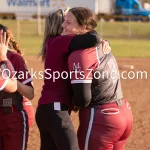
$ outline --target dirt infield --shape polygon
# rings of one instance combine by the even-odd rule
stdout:
[[[150,141],[149,143],[150,135],[150,107],[149,103],[150,97],[150,79],[132,79],[134,80],[128,79],[126,80],[122,78],[122,84],[124,96],[130,103],[131,104],[134,117],[134,125],[132,134],[129,139],[126,146],[126,150],[150,150]],[[120,72],[127,71],[132,71],[125,66],[123,65],[134,65],[134,72],[139,71],[146,71],[147,73],[147,77],[150,73],[150,69],[149,65],[150,63],[150,59],[128,59],[118,58],[120,59],[117,59],[120,69],[121,67]],[[28,150],[39,150],[40,143],[39,134],[36,124],[35,122],[34,124],[30,129],[30,133],[28,145]],[[41,62],[35,57],[29,56],[31,57],[25,57],[28,63],[27,64],[29,69],[34,67],[34,71],[39,71],[43,68]],[[35,96],[34,100],[32,102],[35,108],[36,109],[38,98],[40,97],[42,85],[43,85],[43,81],[42,80],[38,80],[34,78]],[[78,119],[77,114],[72,114],[71,118],[72,118],[75,127],[77,130],[78,124]],[[130,73],[131,76],[134,73]],[[123,75],[126,77],[126,74]]]

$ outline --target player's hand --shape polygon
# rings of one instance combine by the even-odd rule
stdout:
[[[74,105],[73,111],[76,113],[77,112],[81,109],[80,108]]]
[[[5,31],[4,33],[2,29],[0,32],[0,61],[7,60],[7,55],[6,57],[8,46],[8,44],[10,39],[9,36],[6,40],[6,33]]]
[[[109,42],[107,40],[103,40],[101,41],[102,45],[102,50],[104,54],[109,54],[111,50],[111,48]]]

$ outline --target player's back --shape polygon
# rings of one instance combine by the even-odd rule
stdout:
[[[42,91],[42,95],[39,101],[39,104],[43,104],[55,102],[60,102],[65,103],[69,106],[72,107],[71,100],[72,93],[71,86],[69,78],[68,67],[67,60],[68,62],[68,50],[69,42],[64,42],[64,46],[60,47],[59,47],[59,43],[57,43],[55,42],[55,38],[49,38],[47,43],[46,55],[45,64],[44,83],[43,89]],[[62,43],[60,44],[61,46],[62,44]]]
[[[80,83],[82,84],[91,83],[91,95],[92,93],[91,101],[89,105],[95,105],[100,104],[107,103],[111,101],[115,101],[122,98],[123,97],[122,92],[120,81],[119,71],[118,70],[118,66],[114,57],[111,53],[102,56],[98,48],[93,47],[82,51],[82,50],[74,52],[70,55],[68,60],[69,64],[69,69],[74,72],[71,80],[72,84]]]

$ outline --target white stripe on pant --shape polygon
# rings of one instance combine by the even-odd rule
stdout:
[[[89,138],[90,136],[93,123],[94,115],[94,108],[91,108],[91,112],[89,124],[87,133],[86,137],[84,150],[88,150]]]
[[[23,123],[24,127],[23,138],[22,150],[25,150],[26,138],[26,132],[27,128],[26,130],[26,124],[27,120],[26,119],[25,113],[26,112],[22,111],[21,112],[23,116]]]

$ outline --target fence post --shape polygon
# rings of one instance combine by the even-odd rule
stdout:
[[[128,35],[130,39],[132,37],[132,34],[131,23],[131,19],[129,17],[129,19],[128,23],[129,21],[128,26]]]
[[[38,36],[41,35],[41,9],[40,0],[37,0],[37,34]]]
[[[20,21],[21,20],[17,19],[17,39],[18,43],[20,39]]]
[[[104,33],[103,29],[104,31],[103,26],[104,19],[102,17],[100,20],[100,37],[103,38],[103,31]]]

